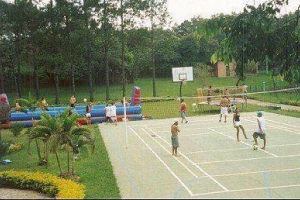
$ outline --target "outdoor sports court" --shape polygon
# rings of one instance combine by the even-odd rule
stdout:
[[[180,157],[172,157],[171,152],[171,138],[170,128],[175,118],[122,122],[115,126],[111,124],[98,124],[110,157],[121,193],[122,198],[300,198],[300,133],[299,129],[300,119],[276,114],[263,112],[267,125],[267,141],[266,150],[253,150],[252,146],[253,142],[252,134],[257,127],[256,112],[241,113],[241,119],[247,135],[250,139],[246,140],[240,130],[240,142],[236,142],[236,130],[233,126],[231,113],[228,117],[227,123],[219,122],[219,115],[212,115],[192,117],[188,117],[189,123],[185,124],[179,124],[180,131],[179,138],[180,147],[178,148]],[[264,141],[258,138],[259,147]]]

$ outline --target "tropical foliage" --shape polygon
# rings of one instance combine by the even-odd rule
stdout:
[[[48,158],[50,154],[54,154],[56,158],[57,164],[60,171],[60,176],[64,176],[71,177],[75,175],[74,165],[70,166],[73,160],[73,153],[74,154],[78,153],[80,149],[84,149],[86,145],[90,146],[91,153],[95,152],[94,151],[94,139],[93,134],[90,129],[79,125],[77,122],[79,115],[74,113],[69,116],[70,110],[66,109],[63,113],[55,117],[51,117],[48,113],[41,113],[41,120],[37,122],[36,126],[33,127],[26,132],[29,134],[29,140],[28,153],[31,154],[30,147],[30,142],[37,140],[42,141],[43,146],[43,150],[42,154],[39,158],[39,164],[48,165]],[[58,153],[63,151],[67,151],[67,171],[63,172],[61,164],[61,159]],[[70,153],[72,157],[71,159]]]
[[[1,186],[20,189],[27,189],[36,191],[41,192],[50,197],[58,199],[83,199],[85,196],[85,189],[84,185],[74,182],[70,180],[63,179],[53,175],[45,173],[38,172],[34,172],[20,171],[11,170],[9,171],[4,171],[0,172],[0,176]]]

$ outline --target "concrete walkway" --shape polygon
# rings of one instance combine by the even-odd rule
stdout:
[[[27,190],[16,189],[6,188],[0,188],[0,199],[52,199],[43,194],[35,191]]]
[[[267,102],[258,101],[256,100],[249,99],[248,98],[247,103],[252,104],[263,106],[268,106],[281,107],[282,110],[298,111],[300,111],[300,107],[298,106],[287,105],[283,104],[279,104]]]

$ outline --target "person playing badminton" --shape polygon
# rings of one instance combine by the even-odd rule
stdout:
[[[175,120],[171,127],[171,134],[172,150],[172,156],[178,157],[179,156],[177,152],[177,148],[179,147],[178,134],[180,131],[178,125],[178,120]]]
[[[266,145],[266,124],[265,120],[262,116],[262,112],[260,111],[258,111],[257,114],[257,120],[258,124],[257,125],[257,129],[253,134],[254,141],[255,143],[253,144],[257,146],[258,144],[257,138],[260,137],[262,140],[263,138],[263,147],[260,149],[265,149]]]

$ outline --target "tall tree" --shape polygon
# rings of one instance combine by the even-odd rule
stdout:
[[[120,8],[121,28],[121,35],[122,49],[121,58],[122,78],[122,85],[123,97],[127,96],[126,95],[126,79],[127,81],[126,75],[126,71],[125,60],[126,60],[125,56],[126,52],[125,51],[126,41],[127,39],[125,38],[127,29],[130,29],[135,26],[136,21],[141,17],[141,13],[143,13],[146,8],[147,2],[144,0],[120,0]]]
[[[167,4],[167,0],[149,0],[148,8],[145,13],[146,13],[147,19],[150,20],[151,41],[151,57],[152,75],[153,93],[153,97],[156,97],[156,64],[155,60],[156,56],[156,42],[155,44],[156,38],[156,29],[158,28],[162,28],[166,23],[167,17],[168,19],[168,14],[166,4]]]

